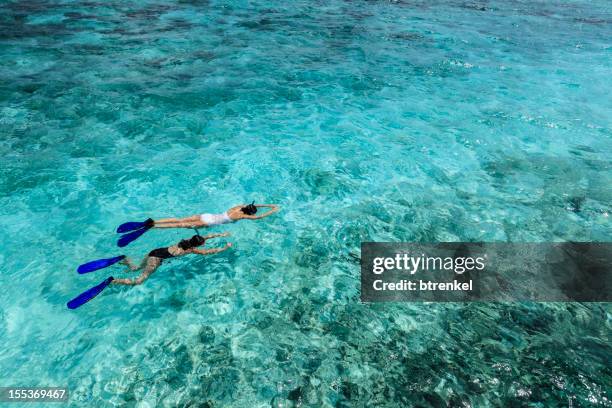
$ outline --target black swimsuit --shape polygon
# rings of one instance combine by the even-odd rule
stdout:
[[[169,251],[167,247],[163,248],[158,248],[151,251],[147,256],[154,257],[164,260],[163,259],[173,258],[174,256]]]

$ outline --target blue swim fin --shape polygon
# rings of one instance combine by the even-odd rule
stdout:
[[[132,231],[137,230],[150,225],[152,226],[154,222],[151,218],[150,218],[142,222],[127,222],[122,224],[117,228],[116,232],[119,233],[124,233]]]
[[[149,225],[135,231],[122,235],[120,239],[118,240],[117,245],[120,247],[124,247],[138,238],[151,228],[152,228],[153,225]]]
[[[89,273],[109,266],[114,264],[120,261],[125,258],[125,254],[117,257],[96,260],[80,265],[77,270],[79,274]]]
[[[67,303],[67,307],[70,309],[75,309],[81,306],[89,301],[95,297],[100,293],[115,279],[111,276],[99,284],[87,290],[76,297]]]

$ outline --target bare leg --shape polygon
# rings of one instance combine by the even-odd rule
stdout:
[[[195,215],[193,216],[182,218],[169,218],[157,220],[154,220],[155,224],[174,223],[182,223],[189,222],[200,221],[200,217],[199,215]]]
[[[135,279],[113,279],[112,284],[133,286],[142,284],[161,264],[161,259],[154,257],[146,257],[145,260],[146,265],[144,271]]]
[[[124,264],[125,265],[132,271],[137,271],[142,269],[145,267],[148,257],[145,257],[141,262],[139,266],[135,265],[132,261],[132,260],[128,258],[124,258],[120,263]]]
[[[207,225],[201,221],[199,220],[193,220],[195,221],[179,222],[173,223],[169,223],[155,224],[154,228],[193,228],[206,227]]]

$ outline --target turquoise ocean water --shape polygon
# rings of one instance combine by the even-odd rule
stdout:
[[[611,406],[611,309],[609,304],[360,304],[359,299],[360,241],[610,241],[612,129],[612,14],[610,1],[266,1],[33,1],[0,3],[0,386],[69,386],[72,406],[324,407],[419,406]],[[77,311],[66,310],[65,301],[111,274],[124,277],[120,267],[80,276],[74,270],[81,262],[125,252],[134,258],[190,235],[191,230],[154,230],[122,251],[114,245],[116,225],[129,220],[222,211],[235,204],[252,200],[281,204],[282,212],[260,222],[243,222],[213,229],[232,232],[233,250],[212,257],[176,259],[163,265],[144,286],[109,290]]]

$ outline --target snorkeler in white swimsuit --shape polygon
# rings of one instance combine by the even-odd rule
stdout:
[[[246,204],[235,206],[220,214],[214,214],[206,213],[183,218],[171,218],[155,220],[150,218],[142,222],[128,222],[123,224],[118,227],[117,232],[123,234],[119,239],[117,243],[118,247],[123,247],[134,241],[148,230],[154,228],[192,228],[209,227],[233,222],[244,219],[249,219],[254,220],[266,217],[276,212],[280,209],[277,205],[271,204],[253,204]],[[257,215],[258,209],[263,207],[271,208],[263,214]]]
[[[245,219],[250,219],[252,220],[264,218],[278,211],[279,207],[273,204],[256,204],[252,203],[247,205],[246,204],[235,206],[220,214],[214,214],[206,213],[183,218],[173,218],[154,220],[153,228],[190,228],[207,227],[229,223]],[[271,208],[263,214],[257,215],[258,208]]]
[[[233,221],[225,211],[224,213],[220,214],[208,214],[210,213],[201,214],[200,217],[201,222],[207,226],[211,226],[224,224],[229,223]]]

